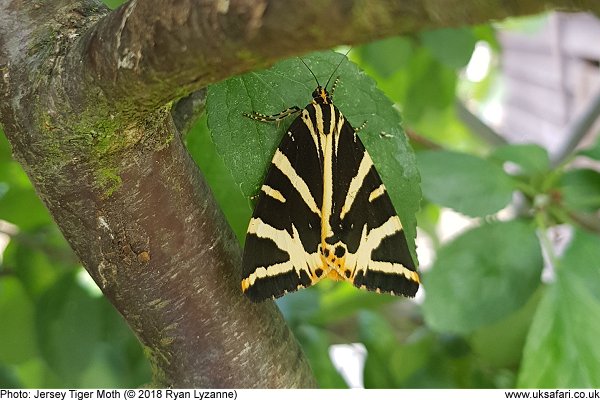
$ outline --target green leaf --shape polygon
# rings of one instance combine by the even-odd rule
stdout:
[[[0,279],[0,321],[2,321],[2,338],[0,341],[0,363],[17,364],[25,361],[35,356],[37,352],[35,344],[34,315],[34,307],[18,279],[14,277],[7,276]]]
[[[399,343],[391,326],[382,316],[370,311],[363,311],[358,314],[359,334],[360,339],[367,349],[367,357],[364,368],[364,384],[365,388],[395,388],[395,383],[394,378],[389,367],[390,362],[391,350],[397,347]]]
[[[600,258],[600,237],[582,231],[577,231],[569,247],[560,261],[557,270],[556,280],[547,291],[535,315],[523,354],[523,361],[518,380],[518,386],[530,388],[571,387],[600,387],[600,381],[600,324],[600,294],[598,290],[600,279],[600,270],[597,263]]]
[[[27,232],[28,233],[22,233],[9,243],[4,254],[4,260],[7,265],[13,266],[15,275],[20,279],[23,286],[26,291],[30,296],[34,297],[46,290],[54,283],[62,273],[73,267],[73,265],[69,265],[61,259],[58,260],[49,258],[52,252],[59,253],[62,249],[57,246],[41,246],[48,243],[35,234]],[[35,245],[31,242],[35,241]]]
[[[239,187],[234,181],[229,170],[225,165],[216,150],[206,124],[206,119],[204,116],[194,125],[186,136],[186,145],[195,162],[197,163],[208,182],[215,196],[229,223],[232,227],[239,240],[243,243],[245,236],[248,221],[251,215],[248,201],[242,194]]]
[[[600,137],[598,137],[593,145],[587,148],[583,149],[578,152],[579,155],[582,155],[590,158],[596,160],[600,160]]]
[[[430,360],[435,344],[435,337],[425,328],[418,330],[405,339],[400,339],[397,331],[386,318],[379,314],[371,311],[363,311],[358,314],[359,334],[360,339],[367,349],[367,357],[364,368],[364,384],[366,388],[394,388],[405,387],[410,378],[418,372],[422,372]]]
[[[519,364],[522,356],[522,351],[530,328],[531,322],[544,292],[543,290],[538,289],[530,298],[524,306],[500,320],[494,323],[483,326],[476,330],[471,337],[471,344],[473,351],[479,359],[496,368],[510,368]]]
[[[501,52],[501,46],[496,36],[496,31],[493,25],[489,24],[485,24],[472,27],[473,33],[477,40],[482,40],[487,42],[493,50],[497,52]]]
[[[289,293],[285,296],[276,299],[276,304],[280,309],[284,317],[290,326],[294,326],[305,322],[312,319],[317,315],[319,315],[319,303],[321,294],[321,290],[319,290],[323,284],[322,282],[318,287],[314,286],[307,289]]]
[[[260,123],[242,116],[243,112],[255,111],[267,114],[276,113],[294,105],[305,106],[311,99],[311,94],[316,84],[310,72],[297,58],[280,62],[268,70],[252,72],[209,87],[207,101],[208,123],[216,148],[246,197],[250,197],[257,193],[275,150],[287,128],[292,122],[291,118],[279,124]],[[416,233],[416,220],[414,215],[418,209],[420,200],[419,176],[414,155],[402,130],[400,117],[390,101],[376,88],[374,82],[349,61],[343,61],[335,74],[341,78],[335,93],[336,104],[353,126],[358,126],[366,120],[367,126],[360,135],[387,187],[398,214],[405,228],[410,248],[414,255],[414,240]],[[303,59],[324,85],[342,59],[340,54],[332,52],[313,53]]]
[[[428,117],[429,114],[445,110],[454,105],[456,97],[455,93],[457,76],[454,70],[442,64],[433,58],[429,52],[422,48],[419,48],[411,59],[407,73],[408,77],[407,85],[403,99],[401,101],[403,116],[412,126],[419,122],[423,119]]]
[[[565,206],[571,210],[589,212],[596,212],[600,207],[600,173],[594,170],[588,169],[576,169],[567,172],[561,177],[560,188]]]
[[[27,176],[19,164],[11,158],[10,146],[4,134],[0,131],[0,218],[12,223],[18,225],[20,229],[30,229],[42,225],[50,224],[51,220],[50,215],[36,194]]]
[[[334,322],[354,315],[361,310],[378,310],[384,305],[399,301],[398,297],[393,296],[386,294],[380,294],[363,290],[357,290],[351,283],[341,282],[334,285],[328,290],[321,291],[319,307],[310,320],[313,324],[325,324]]]
[[[309,323],[316,326],[328,326],[338,321],[354,316],[360,310],[379,310],[385,305],[395,302],[401,301],[398,297],[362,290],[358,290],[351,284],[344,282],[323,281],[317,285],[304,290],[290,293],[275,300],[289,325],[304,323]]]
[[[550,161],[547,151],[539,145],[531,144],[512,144],[499,147],[490,155],[490,159],[498,160],[502,162],[513,162],[519,166],[526,175],[537,175],[547,173],[550,167]]]
[[[13,372],[18,378],[24,388],[39,387],[57,387],[59,384],[55,377],[41,357],[36,357],[17,365],[13,365]]]
[[[401,69],[407,66],[412,54],[414,46],[411,39],[404,37],[393,37],[367,44],[356,49],[359,53],[362,61],[372,67],[375,73],[379,74],[383,79],[388,78]]]
[[[436,330],[463,333],[469,332],[481,326],[495,322],[521,307],[525,304],[539,284],[542,267],[542,257],[534,227],[525,222],[516,220],[508,222],[487,223],[467,232],[439,250],[436,261],[430,272],[424,274],[424,285],[426,295],[423,307],[424,316],[429,326]]]
[[[90,356],[100,339],[101,315],[99,311],[99,299],[90,297],[87,291],[79,286],[74,272],[67,274],[47,291],[45,295],[40,298],[37,308],[37,336],[42,354],[47,363],[56,375],[60,377],[62,383],[65,387],[78,386],[81,375],[91,363]]]
[[[422,32],[420,36],[422,44],[429,49],[436,59],[450,68],[457,69],[467,65],[473,52],[477,38],[474,34],[471,28],[458,28],[454,29],[441,29]]]
[[[424,331],[415,338],[408,342],[391,349],[390,366],[390,372],[396,384],[396,387],[404,387],[411,377],[415,374],[422,371],[430,360],[435,344],[435,337],[429,332]]]
[[[431,201],[440,205],[452,208],[457,211],[470,216],[483,216],[494,213],[502,209],[511,201],[514,188],[512,180],[508,177],[501,167],[486,160],[468,154],[445,151],[429,151],[419,153],[417,157],[419,166],[422,176],[422,185],[424,196]]]
[[[295,331],[296,336],[301,344],[304,351],[309,360],[313,372],[317,380],[319,388],[347,388],[348,386],[344,380],[336,370],[329,356],[329,349],[331,341],[327,332],[321,329],[308,325],[301,325]]]
[[[13,369],[0,363],[0,389],[9,388],[16,389],[20,388],[24,388],[27,386],[24,386],[15,373]]]

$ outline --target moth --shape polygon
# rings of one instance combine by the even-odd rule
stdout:
[[[350,282],[356,287],[373,291],[413,297],[418,289],[420,280],[410,253],[403,228],[384,185],[357,133],[333,102],[333,95],[339,79],[334,81],[329,94],[327,87],[334,71],[323,88],[309,68],[318,86],[312,93],[312,100],[305,108],[291,107],[277,114],[245,113],[246,117],[263,122],[277,122],[289,116],[296,115],[277,148],[258,196],[258,200],[248,227],[243,256],[241,289],[254,302],[281,296],[289,292],[310,286],[325,278]]]

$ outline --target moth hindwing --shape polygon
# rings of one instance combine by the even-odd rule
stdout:
[[[293,107],[272,116],[256,113],[244,115],[255,120],[265,122],[278,121],[291,115],[296,115],[276,150],[259,194],[257,203],[248,227],[242,263],[242,290],[253,302],[281,296],[289,292],[312,285],[324,278],[349,281],[356,287],[373,291],[413,297],[419,288],[419,276],[409,250],[404,230],[382,181],[355,130],[332,101],[335,82],[330,93],[317,83],[317,87],[312,94],[312,100],[305,108]]]

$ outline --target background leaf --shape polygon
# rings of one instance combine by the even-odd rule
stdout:
[[[431,270],[424,275],[424,286],[426,290],[426,296],[423,306],[424,316],[429,326],[436,330],[465,333],[473,330],[478,327],[497,321],[524,305],[539,285],[542,266],[542,256],[534,229],[528,222],[516,221],[489,223],[469,231],[439,250],[437,259]]]
[[[375,71],[379,75],[383,78],[388,78],[396,73],[400,69],[405,68],[408,64],[414,50],[414,45],[410,39],[403,37],[392,37],[364,45],[357,50],[362,58],[369,60],[369,64]]]
[[[576,169],[566,172],[562,177],[560,184],[560,188],[562,193],[565,206],[572,210],[581,211],[596,212],[600,207],[600,173],[594,170],[588,169]]]
[[[310,325],[302,324],[295,330],[296,336],[302,345],[303,349],[310,361],[311,367],[316,377],[319,388],[347,388],[348,386],[344,380],[335,368],[329,356],[329,346],[331,342],[328,332]]]
[[[35,335],[32,329],[35,311],[34,306],[18,279],[14,277],[7,277],[0,280],[0,320],[3,326],[2,333],[2,340],[0,340],[0,364],[5,363],[19,363],[24,362],[36,355],[37,351],[37,347],[35,341]]]
[[[600,160],[600,136],[598,136],[598,137],[592,146],[586,148],[579,151],[578,154],[588,157],[595,160]]]
[[[548,152],[543,148],[538,145],[532,144],[512,144],[496,148],[490,156],[490,159],[497,160],[504,162],[509,161],[517,164],[527,175],[536,175],[546,173],[550,167],[550,162]]]
[[[494,213],[505,207],[512,200],[512,194],[515,189],[512,181],[506,174],[501,167],[483,159],[468,154],[446,151],[426,151],[418,154],[418,162],[420,171],[422,175],[422,185],[424,196],[429,200],[440,205],[448,207],[470,216],[483,216]]]
[[[274,114],[294,105],[304,107],[311,99],[310,95],[316,86],[313,76],[297,58],[280,62],[268,70],[252,72],[209,87],[207,103],[208,123],[216,147],[246,197],[250,197],[257,193],[275,150],[287,128],[292,122],[291,118],[278,124],[260,123],[241,116],[243,112],[256,111],[267,114]],[[415,214],[419,207],[420,196],[419,177],[414,155],[401,128],[401,119],[389,100],[375,86],[374,81],[363,73],[351,62],[343,61],[335,74],[341,78],[335,93],[336,104],[351,124],[356,127],[367,120],[367,127],[359,134],[387,187],[398,214],[405,228],[409,244],[414,257],[414,239],[416,235],[416,223]],[[324,85],[344,56],[333,52],[321,52],[302,58]]]
[[[452,29],[441,29],[421,32],[420,37],[421,41],[424,47],[428,49],[438,61],[451,68],[457,69],[466,65],[470,59],[474,49],[477,38],[472,29],[468,28],[456,28]]]
[[[518,386],[530,388],[569,387],[600,387],[600,343],[597,339],[600,335],[600,293],[597,286],[600,279],[600,270],[597,263],[589,260],[600,260],[600,237],[578,230],[559,264],[555,281],[547,291],[535,315],[524,351],[523,362],[518,381]]]

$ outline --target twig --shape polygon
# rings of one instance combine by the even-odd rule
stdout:
[[[600,88],[598,88],[593,98],[589,101],[584,109],[567,126],[564,134],[568,139],[564,146],[561,148],[551,160],[552,166],[556,167],[571,155],[581,141],[586,135],[591,127],[597,119],[600,114]]]
[[[417,143],[427,149],[432,150],[442,150],[443,146],[440,145],[421,135],[417,133],[413,130],[409,128],[405,128],[405,132],[408,137],[410,141]]]
[[[507,144],[507,140],[490,127],[474,114],[464,105],[462,101],[458,100],[455,104],[457,115],[471,131],[483,139],[492,146],[501,146]]]

